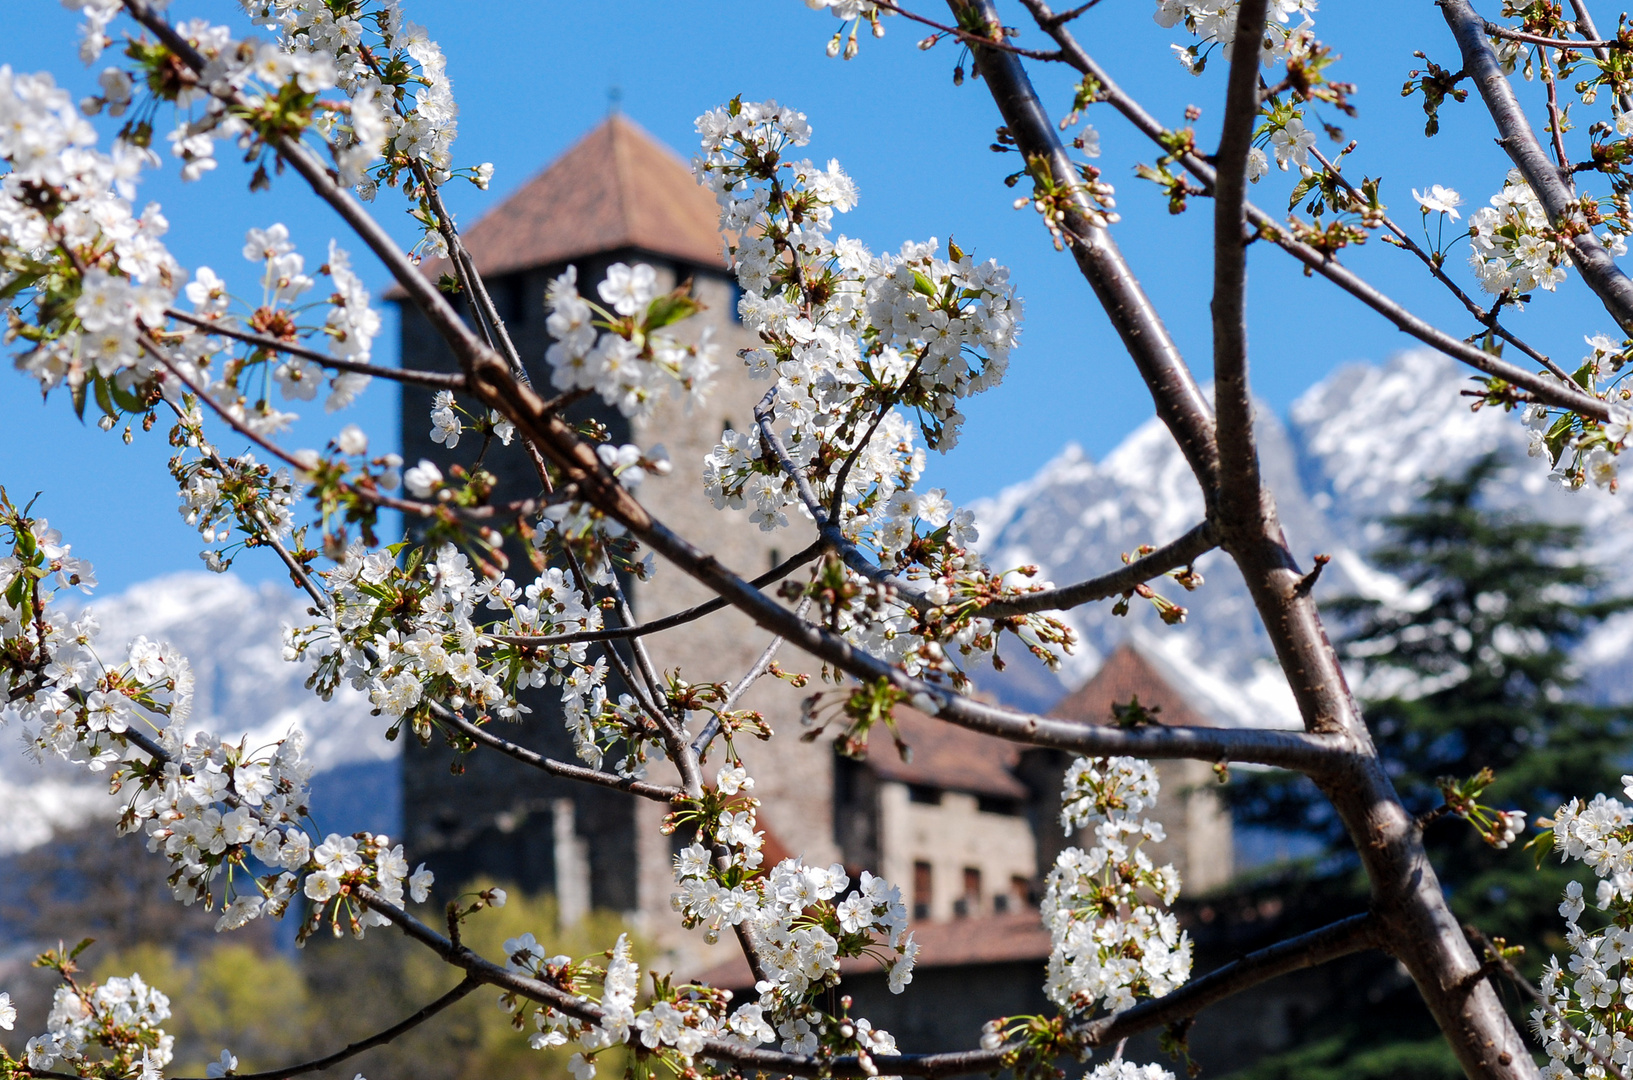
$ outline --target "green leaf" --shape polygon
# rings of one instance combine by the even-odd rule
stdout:
[[[934,298],[936,294],[935,288],[932,282],[923,274],[917,270],[913,270],[914,284],[914,290],[928,297]]]
[[[110,393],[116,405],[126,413],[140,413],[146,410],[145,402],[130,391],[122,388],[115,382],[110,382]]]
[[[1295,186],[1289,198],[1289,210],[1293,209],[1315,186],[1320,176],[1316,174],[1300,180]]]
[[[109,389],[109,383],[105,377],[98,375],[94,377],[94,391],[97,404],[108,417],[117,419],[119,413],[113,402]]]
[[[690,295],[689,286],[683,286],[667,294],[656,297],[649,304],[645,318],[645,329],[649,331],[679,322],[703,310],[703,305]]]
[[[87,937],[79,942],[71,951],[69,955],[69,959],[75,959],[95,942],[95,939]]]

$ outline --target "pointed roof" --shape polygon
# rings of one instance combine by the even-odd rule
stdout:
[[[625,116],[614,113],[546,168],[462,233],[480,274],[489,277],[622,249],[635,249],[711,268],[724,268],[723,241],[718,228],[718,205],[678,156]],[[427,261],[421,269],[434,280],[447,268],[444,260]]]
[[[1113,705],[1127,705],[1136,695],[1144,708],[1159,707],[1158,721],[1165,726],[1218,726],[1217,722],[1189,702],[1185,694],[1133,642],[1126,642],[1118,647],[1089,681],[1054,706],[1049,713],[1051,717],[1104,725],[1114,722]]]
[[[1019,760],[1021,747],[1013,742],[956,726],[900,705],[895,711],[896,730],[911,749],[911,761],[904,761],[886,730],[876,730],[868,743],[867,763],[881,779],[1011,799],[1025,799],[1030,791],[1011,771]]]

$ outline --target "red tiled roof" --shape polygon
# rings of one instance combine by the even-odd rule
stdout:
[[[965,729],[905,707],[898,707],[895,713],[898,730],[911,751],[910,761],[903,761],[887,731],[878,729],[871,733],[867,762],[881,779],[999,797],[1021,799],[1030,793],[1011,771],[1018,762],[1021,748],[1018,744]]]
[[[1013,914],[986,916],[935,922],[916,922],[909,927],[921,949],[916,965],[920,968],[948,967],[1047,959],[1052,942],[1036,911]],[[741,990],[752,987],[754,980],[746,961],[738,951],[730,959],[708,970],[693,981],[716,987]],[[852,975],[881,970],[877,960],[865,956],[841,960],[841,974]]]
[[[615,114],[585,136],[558,159],[462,233],[483,277],[541,266],[559,264],[578,257],[624,249],[637,249],[712,268],[725,266],[716,203],[679,157],[626,117]],[[435,280],[447,267],[443,260],[425,262],[421,271]]]
[[[1212,720],[1189,704],[1179,689],[1173,686],[1133,645],[1125,643],[1116,650],[1089,681],[1054,706],[1049,713],[1051,717],[1077,720],[1096,725],[1111,724],[1114,719],[1112,705],[1127,705],[1136,695],[1143,707],[1160,706],[1159,723],[1168,726],[1217,726]]]

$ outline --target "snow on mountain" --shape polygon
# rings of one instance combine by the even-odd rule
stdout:
[[[1382,597],[1400,594],[1401,583],[1367,563],[1366,553],[1384,535],[1377,518],[1408,509],[1433,476],[1457,473],[1485,452],[1499,451],[1514,471],[1498,498],[1548,520],[1584,525],[1593,558],[1607,563],[1633,556],[1633,493],[1567,492],[1548,481],[1546,467],[1526,456],[1526,435],[1515,415],[1469,408],[1467,371],[1437,353],[1407,352],[1385,364],[1346,366],[1312,388],[1291,407],[1286,424],[1266,408],[1257,417],[1262,472],[1273,490],[1291,547],[1303,565],[1318,551],[1334,556],[1318,587],[1326,598],[1353,592]],[[327,704],[304,688],[305,670],[281,660],[281,627],[307,618],[304,601],[285,587],[248,585],[231,576],[188,573],[161,578],[93,603],[105,648],[114,657],[138,634],[175,643],[190,657],[196,677],[195,725],[262,745],[298,727],[307,733],[318,812],[341,828],[395,829],[397,744],[386,742],[364,696],[346,688]],[[1071,444],[1035,476],[975,505],[985,551],[996,568],[1038,564],[1044,578],[1063,584],[1103,573],[1142,544],[1171,541],[1202,518],[1202,501],[1178,447],[1156,419],[1140,426],[1098,464]],[[1007,671],[981,679],[982,687],[1019,706],[1042,711],[1091,675],[1117,645],[1133,636],[1222,725],[1295,726],[1298,715],[1240,578],[1227,558],[1213,551],[1198,562],[1206,583],[1190,595],[1170,581],[1159,588],[1191,612],[1183,626],[1167,627],[1136,597],[1126,618],[1112,616],[1110,602],[1084,606],[1068,614],[1082,641],[1057,677],[1018,649],[1006,648]],[[84,771],[60,763],[33,764],[14,752],[0,754],[0,856],[46,841],[53,827],[73,827],[117,805]],[[1633,700],[1633,613],[1609,621],[1584,643],[1577,657],[1595,697]]]
[[[1305,566],[1317,552],[1333,555],[1319,587],[1327,598],[1354,592],[1384,598],[1401,593],[1401,582],[1368,564],[1365,553],[1386,535],[1379,518],[1408,510],[1434,477],[1457,474],[1485,453],[1498,452],[1512,472],[1496,501],[1551,521],[1584,526],[1591,558],[1607,563],[1633,556],[1633,501],[1598,490],[1569,492],[1549,480],[1545,465],[1526,456],[1527,435],[1517,416],[1489,408],[1470,410],[1468,370],[1436,352],[1401,353],[1385,365],[1348,365],[1314,386],[1292,405],[1287,425],[1262,406],[1256,419],[1262,473],[1272,490],[1292,551]],[[1141,544],[1165,544],[1201,520],[1202,498],[1178,447],[1160,422],[1152,418],[1097,464],[1072,443],[1034,477],[974,505],[983,548],[996,568],[1038,564],[1045,579],[1064,584],[1105,573]],[[1134,636],[1149,655],[1161,656],[1221,724],[1289,725],[1298,717],[1242,581],[1227,557],[1212,551],[1197,563],[1207,581],[1191,595],[1169,580],[1158,590],[1190,611],[1183,626],[1165,627],[1148,604],[1134,598],[1128,617],[1113,616],[1108,602],[1078,608],[1067,616],[1083,642],[1056,677],[1025,657],[983,686],[1019,707],[1043,708],[1093,674],[1109,651]],[[1633,699],[1633,616],[1611,620],[1584,643],[1578,655],[1591,693],[1601,698]]]
[[[379,803],[381,782],[389,779],[399,745],[382,739],[383,723],[371,713],[366,696],[345,686],[327,703],[304,687],[308,668],[282,660],[281,629],[310,619],[304,597],[269,583],[254,588],[234,576],[194,572],[166,576],[134,586],[122,594],[89,602],[100,625],[99,650],[110,660],[122,659],[130,641],[139,635],[174,644],[189,660],[197,682],[191,728],[210,730],[233,742],[247,736],[251,747],[268,744],[298,727],[306,734],[306,754],[315,766],[314,803],[337,813],[348,793],[325,783],[325,777],[346,777],[348,788],[370,788],[368,802]],[[48,841],[53,827],[73,828],[99,816],[113,816],[120,804],[94,774],[59,761],[35,763],[9,747],[0,756],[0,802],[7,827],[0,830],[0,856]]]

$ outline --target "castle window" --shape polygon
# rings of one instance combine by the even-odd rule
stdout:
[[[928,805],[940,805],[942,801],[942,791],[932,786],[919,784],[908,784],[908,796],[910,802]]]
[[[912,893],[913,897],[913,919],[918,920],[928,919],[931,914],[933,873],[931,863],[924,861],[916,861],[913,865]]]
[[[980,812],[1010,816],[1019,816],[1021,812],[1019,804],[1016,800],[996,796],[980,795],[977,799],[977,808]]]
[[[958,915],[980,914],[982,908],[982,876],[979,868],[967,867],[963,871],[963,895],[958,905]]]

